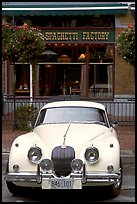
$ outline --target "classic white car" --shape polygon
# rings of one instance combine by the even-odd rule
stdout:
[[[58,101],[54,102],[48,103],[41,108],[32,131],[16,138],[12,144],[6,171],[5,178],[9,191],[13,194],[17,194],[21,189],[29,187],[45,189],[81,189],[85,186],[104,186],[108,188],[113,197],[118,196],[121,190],[122,178],[122,171],[120,153],[120,147],[115,129],[114,128],[114,124],[110,124],[106,110],[103,104],[89,101]]]

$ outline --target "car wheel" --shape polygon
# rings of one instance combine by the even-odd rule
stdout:
[[[121,190],[123,176],[122,175],[122,167],[121,158],[120,161],[120,170],[121,168],[120,173],[120,180],[114,184],[108,187],[109,189],[109,193],[112,198],[116,197],[120,194]]]

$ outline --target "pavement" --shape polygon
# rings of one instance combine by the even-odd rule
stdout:
[[[120,143],[121,153],[122,162],[127,163],[135,163],[135,126],[130,125],[128,126],[119,126],[115,127],[115,128],[117,132],[119,143]],[[9,126],[3,126],[2,129],[2,153],[9,153],[10,149],[11,146],[14,139],[18,136],[24,133],[24,132],[11,129]]]

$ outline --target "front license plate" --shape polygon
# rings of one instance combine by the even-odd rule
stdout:
[[[59,178],[61,179],[51,179],[51,189],[72,189],[73,185],[73,180],[71,179],[65,179]]]

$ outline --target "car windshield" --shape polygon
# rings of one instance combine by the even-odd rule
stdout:
[[[59,107],[55,108],[52,108],[44,109],[41,111],[35,126],[37,126],[41,124],[50,123],[100,123],[100,124],[108,126],[108,122],[106,116],[105,111],[100,109],[89,107]]]

